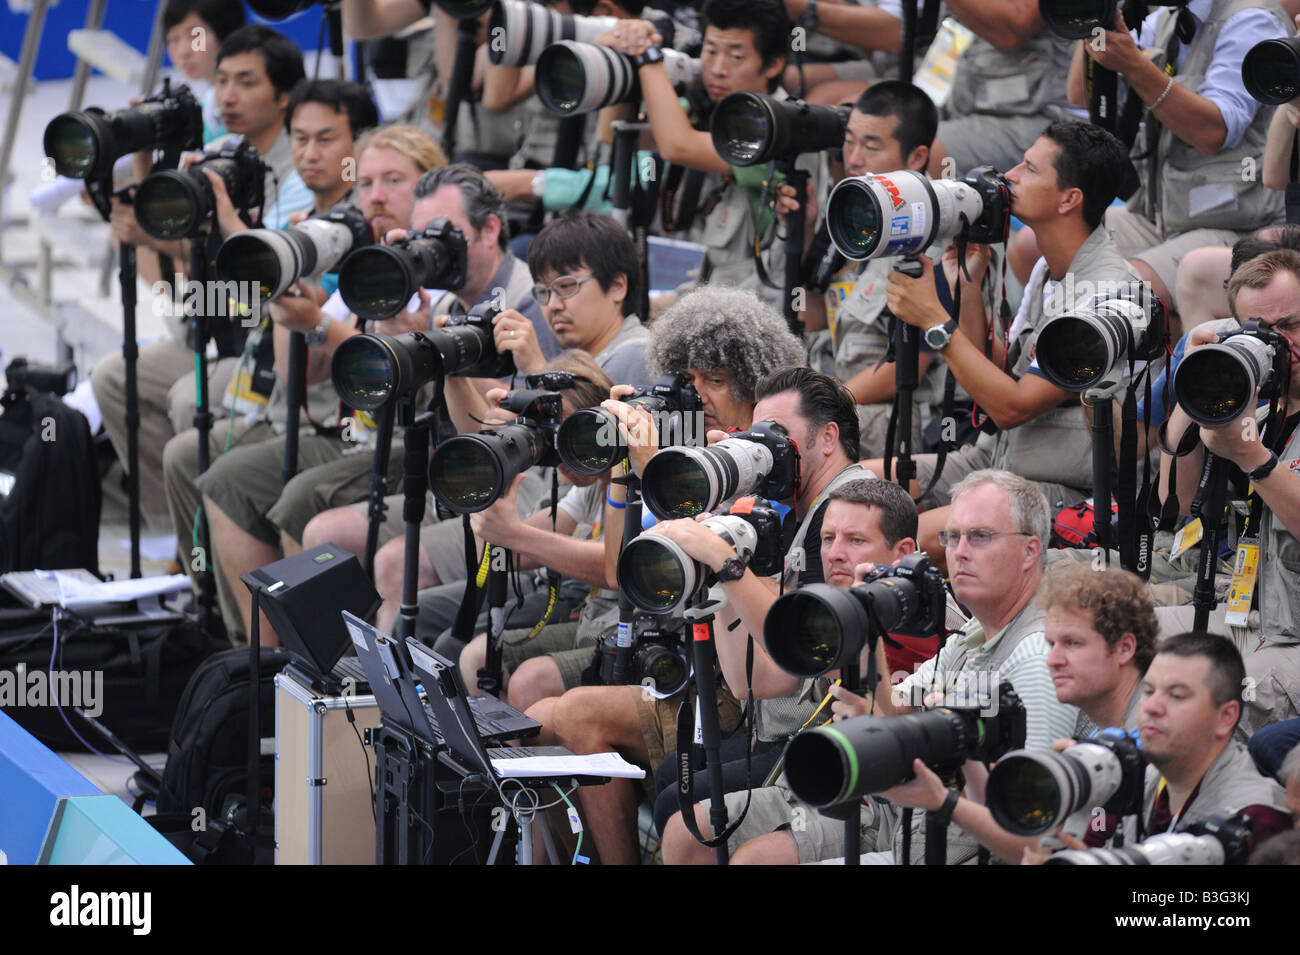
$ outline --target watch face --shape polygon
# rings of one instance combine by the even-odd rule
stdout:
[[[926,330],[925,337],[926,343],[932,348],[940,348],[946,345],[950,341],[951,335],[946,325],[938,325],[930,328]]]

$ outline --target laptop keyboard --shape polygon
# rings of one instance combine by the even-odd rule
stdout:
[[[536,747],[521,746],[517,747],[503,747],[491,748],[487,750],[489,758],[516,758],[556,756],[556,749],[552,747]]]

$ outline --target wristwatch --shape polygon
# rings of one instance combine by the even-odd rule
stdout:
[[[934,351],[942,351],[951,341],[958,324],[954,319],[944,323],[927,328],[923,334],[923,338],[927,346]]]
[[[1275,453],[1270,451],[1269,459],[1258,467],[1248,472],[1247,477],[1252,483],[1257,482],[1266,478],[1271,474],[1276,467],[1279,461],[1278,457]]]
[[[737,580],[744,576],[746,567],[744,561],[737,557],[732,557],[723,562],[722,568],[718,571],[716,576],[718,581],[722,583]]]
[[[661,63],[664,59],[664,55],[662,49],[656,45],[650,45],[640,54],[634,58],[634,65],[639,69],[641,66],[652,63]]]
[[[321,320],[316,327],[304,333],[304,337],[308,345],[317,346],[321,345],[325,342],[328,335],[329,328],[333,321],[333,317],[327,314],[323,314]]]

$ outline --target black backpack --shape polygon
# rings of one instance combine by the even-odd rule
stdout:
[[[8,391],[0,400],[4,410],[0,415],[0,573],[17,570],[74,568],[97,569],[101,492],[98,465],[86,417],[54,395],[26,388]]]
[[[235,648],[214,653],[196,669],[177,707],[156,807],[159,814],[191,813],[201,807],[210,821],[220,817],[230,794],[247,794],[249,663],[249,649]],[[274,676],[291,660],[290,652],[282,648],[262,647],[260,667],[261,735],[274,732]],[[274,755],[261,757],[261,784],[264,806],[270,806],[274,785]]]

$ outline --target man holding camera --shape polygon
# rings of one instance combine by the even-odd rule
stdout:
[[[766,375],[756,387],[753,421],[772,421],[786,430],[799,449],[802,479],[794,507],[800,523],[786,555],[785,586],[821,578],[820,552],[806,549],[806,540],[818,540],[828,492],[853,479],[872,476],[853,463],[857,442],[857,421],[849,395],[834,378],[804,367],[790,367]],[[614,748],[641,764],[656,764],[676,746],[676,700],[644,701],[641,687],[579,687],[552,701],[543,701],[530,712],[553,729],[557,740],[576,752],[591,753]],[[722,672],[733,692],[744,694],[747,632],[760,634],[755,643],[755,682],[768,679],[776,669],[761,647],[762,621],[777,593],[777,581],[761,580],[746,568],[730,544],[695,520],[675,520],[658,523],[649,532],[669,536],[688,556],[715,571],[728,571],[719,577],[730,603],[716,618],[714,630]],[[605,864],[635,864],[639,857],[636,845],[636,795],[629,782],[616,780],[583,793],[584,816]],[[815,708],[792,698],[773,701],[760,721],[760,738],[788,738]],[[720,689],[718,703],[721,730],[729,733],[740,716],[733,697]],[[776,697],[799,690],[797,683],[772,692],[756,685],[756,695]]]
[[[1119,247],[1162,300],[1172,304],[1179,261],[1190,251],[1209,245],[1229,246],[1249,230],[1284,219],[1284,197],[1248,171],[1264,156],[1270,115],[1247,91],[1240,68],[1245,54],[1260,41],[1294,34],[1287,15],[1274,0],[1192,0],[1175,8],[1150,13],[1137,30],[1130,32],[1120,9],[1101,37],[1079,41],[1070,73],[1071,100],[1084,105],[1084,58],[1118,74],[1144,107],[1145,125],[1133,148],[1144,188],[1123,208],[1109,212],[1106,224]]]
[[[775,219],[768,210],[757,208],[763,190],[760,167],[741,170],[729,165],[716,151],[709,128],[696,128],[681,103],[663,63],[662,37],[648,21],[623,21],[596,41],[634,58],[656,151],[668,163],[687,170],[676,186],[672,170],[666,175],[664,189],[673,193],[684,207],[676,216],[675,231],[685,230],[687,237],[708,247],[699,282],[753,290],[776,308],[782,305],[783,290],[763,284],[756,269],[756,248],[762,248],[766,274],[778,283],[783,273],[784,249],[780,241],[773,241]],[[700,14],[705,27],[700,62],[700,78],[708,97],[709,109],[734,91],[772,95],[785,68],[792,26],[779,0],[707,0]],[[817,194],[823,165],[819,153],[803,153],[796,165],[812,174],[811,193]],[[781,200],[787,208],[804,204],[805,196]],[[778,197],[775,187],[768,196],[770,202]]]
[[[849,264],[832,278],[825,296],[810,296],[804,319],[809,332],[827,328],[835,373],[855,398],[860,425],[861,455],[868,458],[883,451],[895,395],[895,363],[879,361],[889,351],[891,331],[886,312],[886,289],[890,273],[900,260],[892,256]],[[906,169],[923,173],[929,163],[930,151],[939,123],[939,113],[928,95],[915,86],[895,81],[876,82],[859,97],[847,121],[843,151],[846,178]],[[925,413],[942,391],[943,361],[935,362],[935,352],[922,347],[918,361],[918,387],[914,393],[911,446],[919,446]],[[942,274],[935,273],[942,286],[939,298],[950,301]]]
[[[1048,750],[1055,739],[1071,736],[1078,720],[1078,710],[1060,700],[1055,692],[1044,631],[1045,615],[1037,600],[1045,564],[1044,543],[1050,533],[1050,517],[1046,500],[1032,482],[1006,471],[980,470],[965,477],[953,488],[953,498],[940,539],[945,547],[953,594],[973,615],[962,631],[890,694],[878,694],[875,702],[884,714],[909,712],[951,692],[997,697],[999,682],[1010,682],[1026,711],[1026,748]],[[936,811],[963,829],[949,835],[947,855],[949,865],[969,861],[977,851],[972,837],[988,826],[999,832],[985,807],[948,786],[919,759],[912,764],[917,777],[881,794],[899,806]],[[901,862],[902,826],[895,834],[895,853],[864,857],[864,861]],[[860,700],[836,707],[847,716],[867,712]],[[912,845],[921,845],[922,822],[914,820]],[[982,783],[972,778],[967,792],[982,792]],[[968,762],[967,772],[983,772]]]
[[[311,196],[296,171],[284,120],[292,89],[305,77],[301,54],[290,40],[263,25],[248,25],[231,32],[216,54],[216,98],[221,120],[230,133],[243,134],[265,164],[263,223],[283,228],[290,212],[311,206]],[[167,336],[141,347],[136,365],[139,406],[138,445],[141,512],[149,524],[168,527],[163,456],[167,441],[192,424],[194,355],[188,320],[164,322]],[[92,385],[110,441],[125,467],[127,459],[125,364],[120,351],[101,358],[92,371]],[[189,240],[163,241],[150,236],[137,223],[134,207],[114,198],[110,224],[116,241],[171,257],[172,272],[187,276],[190,263]],[[146,281],[171,288],[175,275],[163,275],[157,255],[138,255],[139,274]],[[210,390],[222,394],[237,362],[229,358],[210,370]],[[189,531],[180,535],[180,552],[189,555]],[[226,196],[218,176],[209,174],[215,190]],[[172,289],[179,303],[182,290]]]
[[[826,584],[843,587],[853,585],[855,568],[862,564],[889,565],[916,550],[917,506],[900,486],[873,478],[850,481],[829,492],[821,530],[820,556]],[[843,852],[844,823],[809,809],[800,809],[781,779],[774,785],[753,790],[744,823],[728,839],[732,864],[797,864],[834,856]],[[664,864],[714,864],[716,851],[696,841],[676,813],[661,832]],[[918,662],[933,655],[936,642],[892,635],[899,648],[877,644],[878,665],[886,679],[905,662]],[[864,807],[863,819],[865,843],[890,839],[893,819],[876,805]],[[728,818],[737,818],[745,805],[746,794],[739,792],[726,794]],[[708,799],[695,805],[696,823],[702,833],[708,832]],[[852,697],[836,683],[830,693],[844,699]]]
[[[218,595],[227,629],[233,634],[249,633],[251,600],[239,577],[280,557],[282,551],[295,554],[302,527],[319,506],[317,500],[354,500],[366,494],[370,457],[356,441],[346,443],[338,432],[326,426],[324,432],[299,436],[299,475],[287,485],[282,485],[284,437],[233,448],[222,455],[198,481],[209,522]],[[368,132],[357,142],[356,204],[377,235],[410,220],[416,184],[423,172],[445,163],[440,149],[426,134],[412,127],[389,125]],[[309,339],[306,383],[327,382],[333,347],[351,332],[344,331],[346,308],[337,292],[326,302],[323,294],[301,282],[270,305],[277,330],[306,332]],[[376,330],[398,333],[407,329],[410,316],[397,316]],[[329,399],[328,417],[315,419],[323,426],[331,425],[337,408],[336,394]],[[400,452],[390,462],[390,479],[400,472]],[[323,466],[341,469],[336,479],[317,469]],[[280,530],[289,524],[295,533],[283,537]],[[261,633],[274,636],[265,619]]]
[[[1176,492],[1180,514],[1189,515],[1207,450],[1240,470],[1250,481],[1257,520],[1252,520],[1254,533],[1240,543],[1241,552],[1257,547],[1258,579],[1243,577],[1239,587],[1248,594],[1258,588],[1259,643],[1245,658],[1251,693],[1246,693],[1240,724],[1244,738],[1265,724],[1300,716],[1300,610],[1294,598],[1300,549],[1295,533],[1300,526],[1300,443],[1295,431],[1300,415],[1292,412],[1283,420],[1276,451],[1265,444],[1262,421],[1266,408],[1253,409],[1242,418],[1219,427],[1199,426],[1199,440],[1183,455],[1192,423],[1182,406],[1174,406],[1162,440],[1161,486],[1164,497]],[[1284,249],[1263,254],[1240,267],[1229,282],[1229,300],[1235,315],[1258,322],[1259,327],[1280,334],[1290,353],[1290,379],[1284,390],[1288,412],[1300,398],[1300,315],[1300,253]],[[1211,322],[1193,329],[1188,336],[1187,354],[1226,335],[1223,322]],[[1169,488],[1169,473],[1175,459],[1175,487]]]
[[[1076,502],[1088,496],[1092,470],[1091,441],[1077,396],[1049,382],[1033,363],[1039,333],[1049,319],[1075,310],[1097,292],[1133,281],[1136,277],[1100,223],[1129,164],[1119,140],[1095,126],[1073,121],[1053,123],[1025,154],[1024,160],[1007,174],[1014,215],[1039,230],[1045,252],[1034,271],[1005,342],[991,332],[980,284],[989,261],[986,247],[968,249],[964,268],[961,316],[952,321],[936,297],[932,261],[922,256],[923,276],[914,279],[896,270],[889,279],[888,305],[897,318],[919,329],[943,357],[955,378],[999,430],[947,456],[944,467],[925,500],[920,539],[923,549],[935,553],[933,537],[943,523],[953,484],[972,471],[990,467],[1012,469],[1036,483],[1049,502]],[[930,486],[935,471],[936,455],[918,455],[916,496]]]

